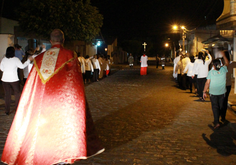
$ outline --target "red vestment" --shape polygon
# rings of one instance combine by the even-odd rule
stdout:
[[[7,138],[2,156],[1,161],[8,164],[19,165],[48,165],[55,164],[59,162],[65,162],[72,163],[76,160],[81,159],[85,159],[90,156],[100,153],[104,150],[95,132],[93,123],[86,101],[82,77],[81,70],[78,66],[78,60],[72,51],[65,49],[59,45],[54,45],[53,47],[60,48],[57,59],[54,72],[47,80],[44,80],[40,72],[40,68],[42,63],[43,57],[45,52],[36,57],[34,61],[34,66],[31,71],[26,82],[12,125]]]
[[[141,67],[140,71],[140,75],[147,75],[147,67]]]
[[[106,70],[106,75],[109,75],[110,70]]]
[[[144,53],[141,57],[140,62],[141,64],[140,75],[147,75],[147,69],[148,63],[147,65],[148,58]]]

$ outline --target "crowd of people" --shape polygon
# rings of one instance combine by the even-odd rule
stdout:
[[[223,50],[219,47],[219,53],[221,57],[213,60],[212,56],[209,51],[204,49],[197,54],[199,55],[195,56],[191,55],[180,52],[174,60],[173,77],[175,78],[179,88],[183,90],[189,89],[190,93],[194,93],[198,97],[200,101],[204,102],[207,97],[210,97],[214,119],[214,130],[220,127],[221,123],[229,122],[225,118],[226,115],[228,99],[231,88],[231,76],[233,72],[233,68],[236,68],[236,62],[230,61],[230,55],[228,50]],[[218,120],[221,119],[221,122]]]
[[[110,70],[112,62],[111,63],[110,57],[109,55],[105,56],[101,54],[97,54],[93,56],[86,55],[85,58],[79,53],[77,53],[79,62],[80,63],[81,71],[83,78],[85,84],[92,82],[96,82],[105,77],[108,77],[110,74]]]

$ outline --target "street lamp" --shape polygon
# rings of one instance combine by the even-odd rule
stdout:
[[[185,52],[185,43],[186,33],[188,30],[184,27],[186,26],[180,26],[174,25],[173,28],[173,30],[177,31],[177,30],[181,29],[182,30],[182,34],[183,48],[183,52]]]
[[[107,55],[108,48],[105,48],[105,54]]]
[[[98,46],[101,46],[101,42],[99,41],[98,40],[96,45]]]

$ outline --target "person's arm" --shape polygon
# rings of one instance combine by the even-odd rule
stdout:
[[[207,80],[204,87],[203,94],[203,98],[204,100],[207,96],[206,93],[210,85],[210,81],[212,80],[208,79]]]
[[[225,57],[225,53],[222,51],[221,50],[221,54],[224,60],[224,61],[225,64],[223,65],[228,66],[229,64],[229,62],[226,56]]]
[[[178,62],[175,68],[175,74],[177,74],[179,67],[179,65]]]
[[[2,64],[3,64],[1,60],[0,69],[2,71],[4,71],[4,68]]]
[[[46,51],[46,47],[43,43],[42,45],[42,49],[41,53]]]
[[[27,60],[27,61],[22,64],[22,63],[17,57],[16,60],[16,66],[21,69],[23,69],[30,64],[31,61],[33,61],[33,58],[30,56]]]
[[[197,62],[195,60],[193,67],[192,80],[194,78],[197,70]]]
[[[101,69],[100,65],[98,60],[97,59],[97,63],[99,70],[99,74],[101,70]]]
[[[208,58],[210,58],[206,61],[209,65],[211,63],[212,59],[212,58],[208,50],[206,50],[207,55],[208,53]]]
[[[90,59],[91,71],[91,72],[95,72],[94,71],[93,65]]]

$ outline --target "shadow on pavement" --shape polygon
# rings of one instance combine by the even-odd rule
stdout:
[[[226,156],[235,155],[236,153],[236,145],[234,142],[235,139],[236,141],[236,132],[232,129],[235,128],[236,128],[236,123],[228,123],[227,125],[223,126],[218,129],[214,130],[212,126],[209,125],[209,126],[214,132],[207,138],[205,133],[202,134],[203,139],[205,140],[207,144],[213,148],[215,148],[219,154],[224,155],[222,156]]]

